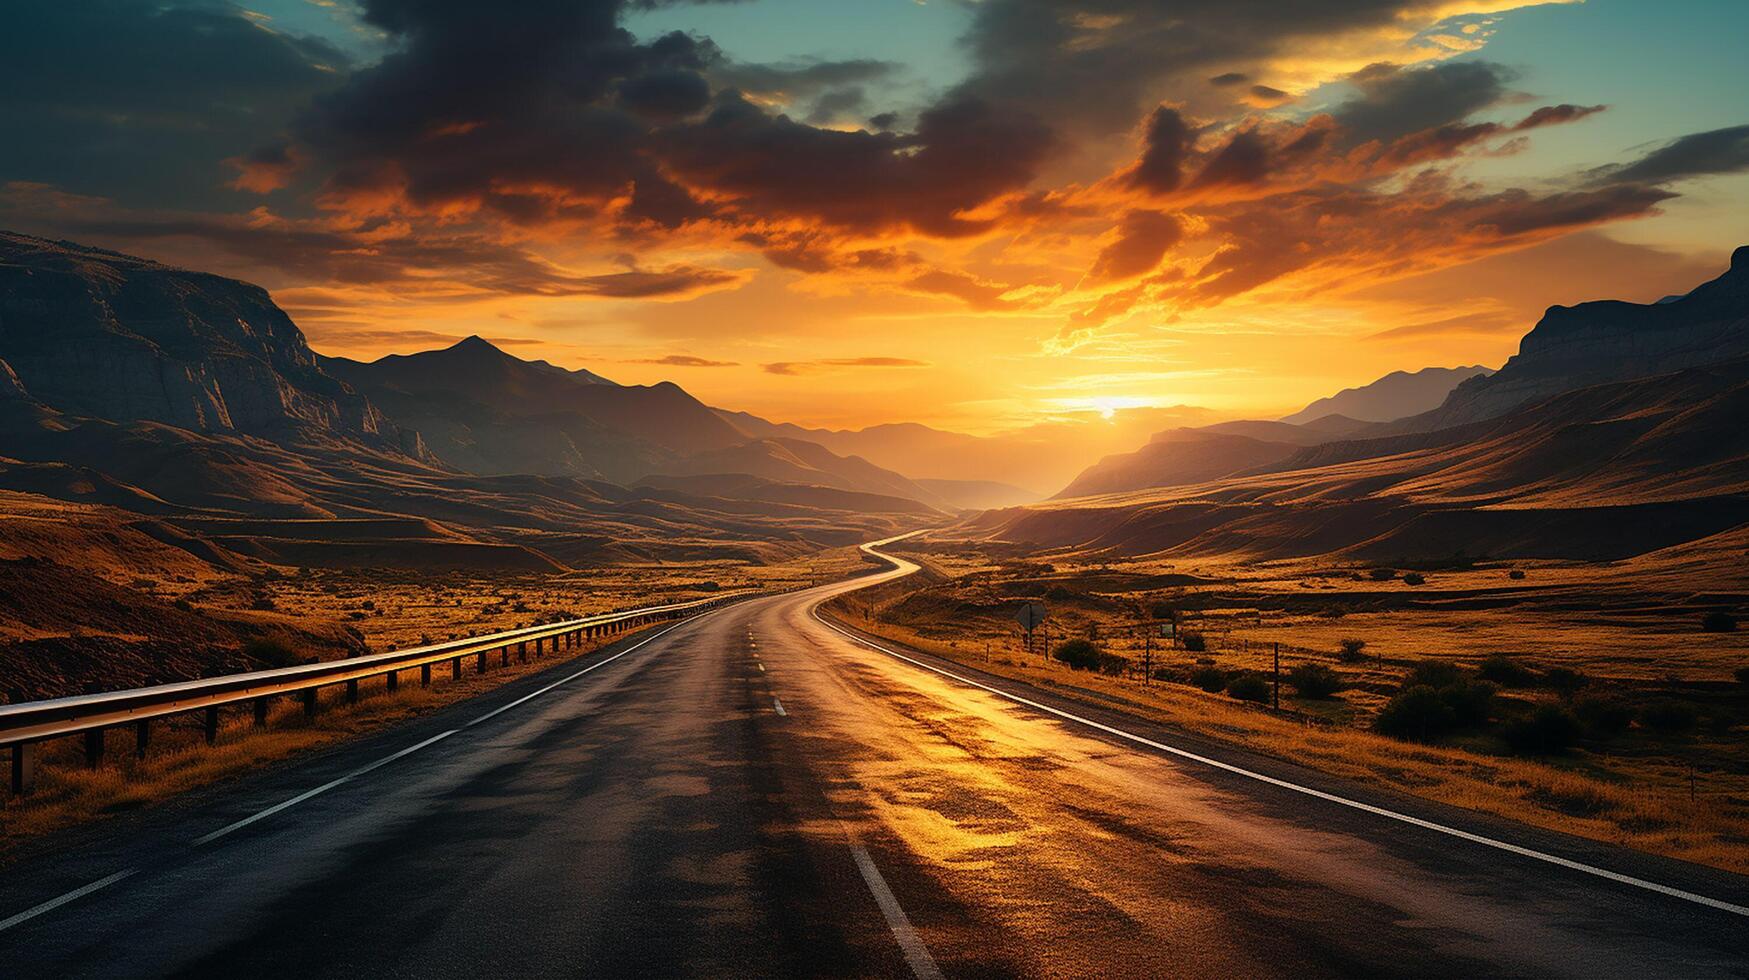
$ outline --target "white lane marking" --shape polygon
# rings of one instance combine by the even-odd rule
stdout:
[[[194,840],[191,846],[199,847],[338,787],[356,778],[421,750],[458,733],[461,729],[451,729],[400,750],[326,783],[239,820]],[[78,888],[0,921],[0,932],[136,874],[138,869],[128,868]],[[702,615],[665,628],[607,659],[600,661],[465,724],[463,730],[541,695],[630,653],[681,625],[701,619]]]
[[[1273,777],[1156,741],[1014,694],[893,651],[842,629],[821,617],[816,606],[810,612],[818,622],[855,643],[878,651],[923,669],[1046,713],[1087,726],[1160,751],[1268,784],[1382,817],[1575,871],[1749,918],[1749,907],[1739,905],[1491,838]]]
[[[0,932],[90,894],[135,874],[139,869],[129,868],[92,882],[0,921]]]
[[[776,712],[779,716],[786,716],[788,714],[780,700],[774,696],[773,701]]]
[[[879,907],[915,976],[922,980],[934,980],[944,977],[925,944],[917,934],[903,909],[865,848],[859,844],[853,844],[851,849],[858,869]]]

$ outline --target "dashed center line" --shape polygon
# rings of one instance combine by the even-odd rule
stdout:
[[[773,698],[773,702],[776,713],[781,716],[787,716],[787,712],[780,700],[774,696]]]

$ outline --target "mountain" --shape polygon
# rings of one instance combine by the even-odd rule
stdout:
[[[1658,376],[1584,387],[1486,420],[1428,433],[1406,433],[1306,448],[1264,470],[1190,485],[1146,489],[989,512],[961,527],[970,536],[1089,554],[1217,557],[1247,561],[1311,558],[1391,563],[1460,563],[1481,559],[1619,560],[1731,532],[1749,522],[1749,362],[1743,358]]]
[[[1429,411],[1440,406],[1457,385],[1472,378],[1489,375],[1490,371],[1482,365],[1452,368],[1428,367],[1415,372],[1397,371],[1361,387],[1345,389],[1334,395],[1316,400],[1300,411],[1281,419],[1285,423],[1300,424],[1312,422],[1330,415],[1339,415],[1358,421],[1387,422]]]
[[[1063,498],[1200,483],[1232,475],[1286,459],[1305,443],[1263,440],[1244,435],[1185,428],[1157,434],[1153,440],[1136,452],[1107,456],[1075,478],[1056,498]]]
[[[476,335],[444,349],[405,355],[390,355],[369,363],[343,358],[321,358],[322,368],[379,404],[397,420],[419,431],[435,457],[454,467],[477,474],[571,475],[625,483],[662,468],[689,454],[729,447],[746,440],[741,432],[676,385],[621,386],[587,372],[570,372],[542,361],[530,362],[511,356]]]
[[[390,423],[376,406],[324,372],[301,332],[261,287],[90,247],[0,231],[0,377],[15,411],[26,401],[41,421],[49,414],[120,422],[159,422],[193,432],[259,437],[283,443],[340,440],[418,458],[424,455],[415,435]]]
[[[1518,353],[1493,375],[1471,379],[1459,385],[1439,407],[1399,423],[1407,430],[1429,431],[1498,416],[1516,407],[1589,385],[1663,373],[1749,355],[1749,245],[1735,250],[1726,273],[1684,295],[1645,305],[1611,300],[1552,307],[1523,339]]]
[[[924,478],[913,481],[952,507],[963,510],[980,510],[1021,505],[1041,500],[1041,495],[1007,484],[995,481],[931,479]]]
[[[904,498],[933,505],[948,506],[932,493],[896,472],[884,469],[856,456],[840,456],[813,442],[785,437],[753,440],[719,449],[700,452],[669,464],[660,471],[660,475],[690,477],[747,475],[774,482],[823,487]]]

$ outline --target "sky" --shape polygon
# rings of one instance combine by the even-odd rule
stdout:
[[[640,384],[672,379],[712,404],[835,429],[907,420],[983,434],[1066,420],[1145,423],[1276,416],[1397,369],[1503,363],[1546,306],[1608,297],[1650,302],[1717,275],[1749,233],[1749,65],[1740,57],[1749,6],[1735,0],[1521,2],[1506,0],[842,0],[529,0],[513,4],[428,0],[13,0],[0,30],[0,227],[107,247],[266,285],[323,353],[367,358],[484,336],[510,351]]]

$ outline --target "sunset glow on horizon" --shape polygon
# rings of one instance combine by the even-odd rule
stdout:
[[[1164,424],[1286,415],[1314,399],[1400,369],[1502,363],[1547,306],[1608,296],[1648,303],[1722,272],[1749,200],[1749,129],[1738,113],[1737,50],[1749,13],[1739,4],[1426,0],[1296,5],[1289,16],[1266,4],[986,0],[980,3],[530,3],[507,14],[468,4],[244,2],[34,9],[28,50],[0,49],[21,70],[0,136],[0,225],[243,278],[267,287],[322,353],[363,359],[440,347],[477,334],[513,353],[639,385],[672,380],[709,404],[835,429],[909,420],[980,435],[1069,419],[1117,423],[1131,443]],[[99,92],[77,84],[83,58],[134,58],[137,87]],[[1646,44],[1682,30],[1681,57]],[[1634,57],[1633,79],[1612,77],[1606,65]]]

